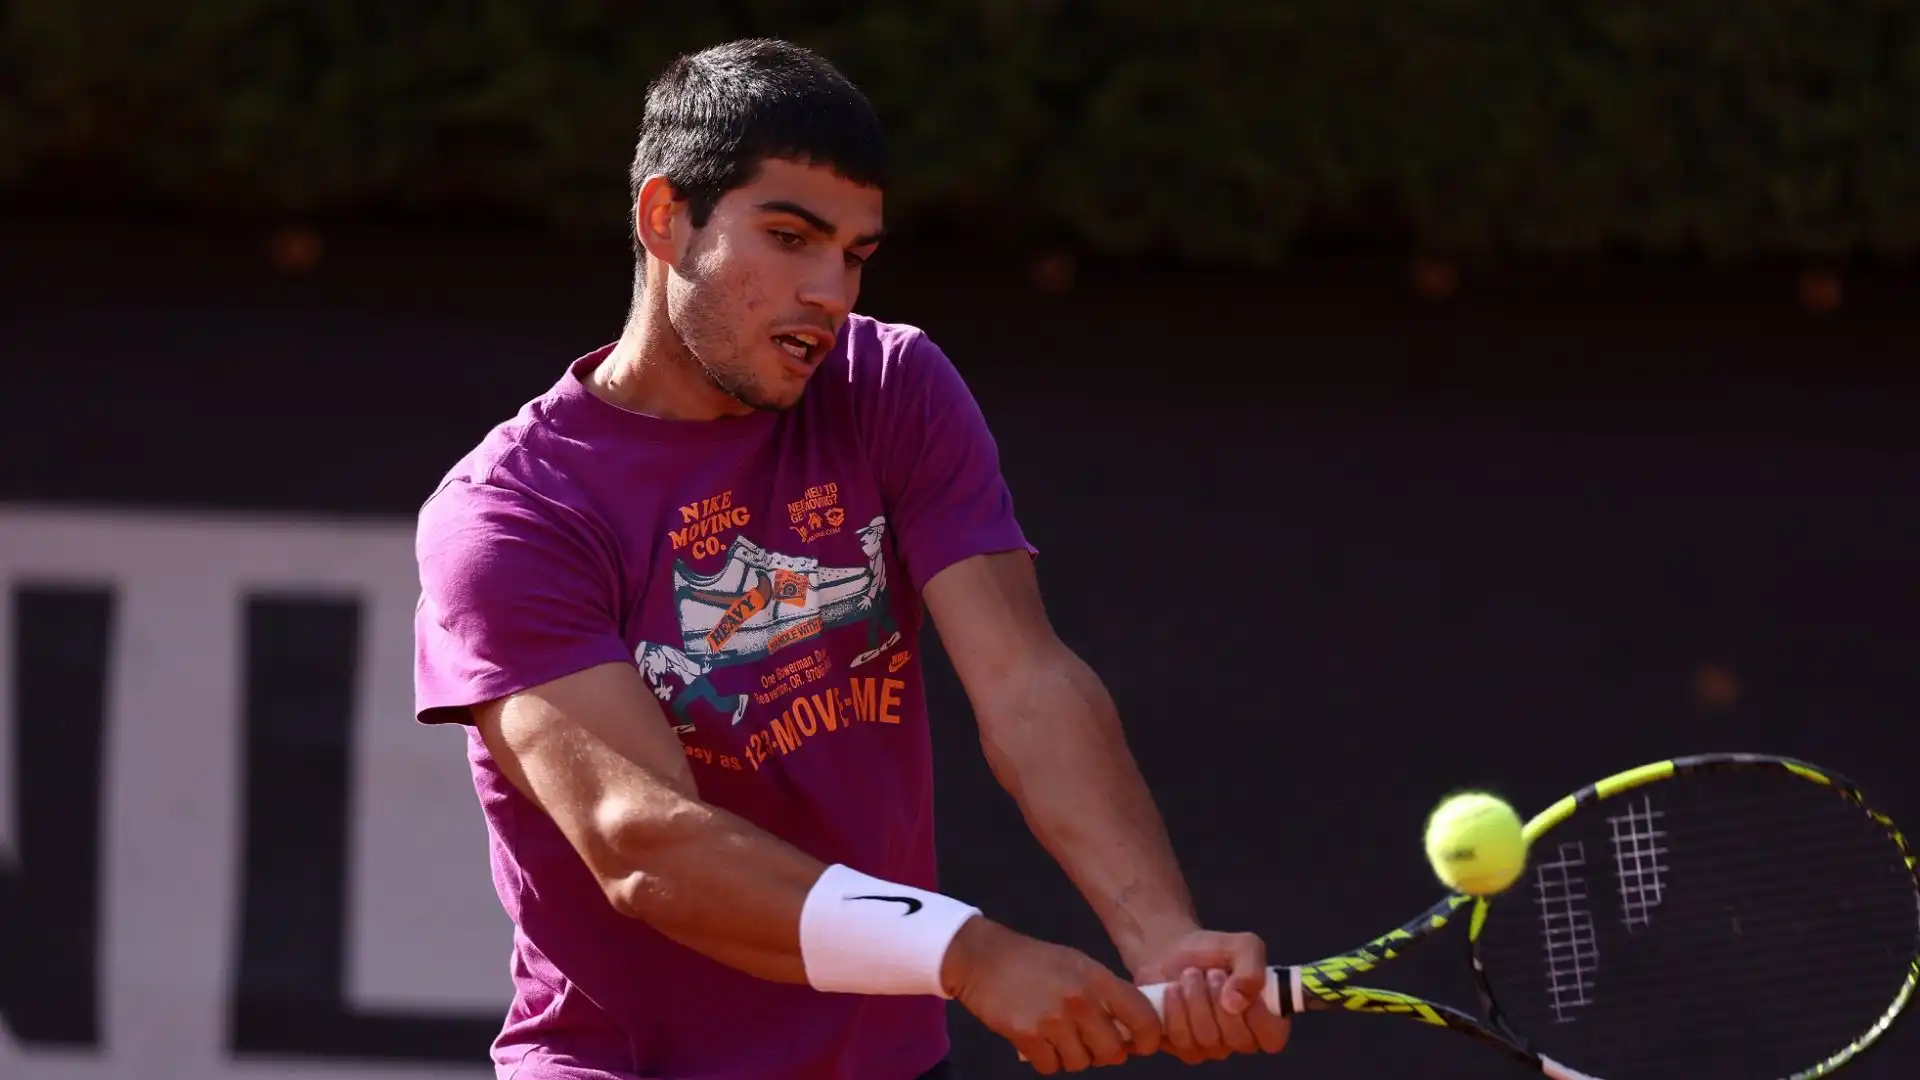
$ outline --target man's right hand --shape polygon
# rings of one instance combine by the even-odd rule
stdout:
[[[1122,1063],[1131,1054],[1150,1055],[1158,1051],[1161,1035],[1160,1018],[1141,990],[1080,951],[1027,937],[980,916],[964,924],[949,946],[940,974],[946,991],[991,1030],[1010,1041],[1042,1076]]]

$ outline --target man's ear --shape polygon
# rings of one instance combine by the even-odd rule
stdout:
[[[668,266],[678,266],[685,254],[691,237],[692,225],[687,202],[682,199],[665,176],[656,174],[647,178],[642,185],[636,198],[634,218],[637,242],[648,255]]]

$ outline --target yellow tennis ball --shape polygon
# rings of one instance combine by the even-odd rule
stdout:
[[[1478,897],[1505,891],[1519,878],[1526,865],[1527,845],[1520,816],[1509,803],[1489,793],[1472,791],[1455,794],[1442,801],[1426,822],[1425,851],[1436,875],[1449,887]]]

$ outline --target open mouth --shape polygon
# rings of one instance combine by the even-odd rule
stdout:
[[[819,336],[803,331],[776,335],[773,338],[774,343],[796,361],[805,364],[810,364],[823,352],[824,340]]]

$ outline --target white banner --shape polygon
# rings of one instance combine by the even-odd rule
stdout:
[[[485,832],[468,776],[460,730],[419,726],[411,717],[411,620],[417,592],[411,522],[374,523],[0,507],[0,604],[23,588],[103,586],[114,601],[104,728],[98,933],[99,1046],[92,1050],[40,1047],[0,1030],[0,1075],[13,1080],[128,1080],[321,1077],[470,1078],[490,1075],[482,1046],[471,1068],[314,1057],[232,1059],[229,1022],[237,965],[242,885],[245,601],[258,594],[339,597],[362,605],[351,727],[343,1011],[398,1017],[499,1018],[509,997],[510,926],[491,889]],[[15,716],[13,616],[0,617],[0,870],[32,878],[32,855],[19,859],[19,729],[58,717]],[[0,953],[0,979],[12,964]]]

